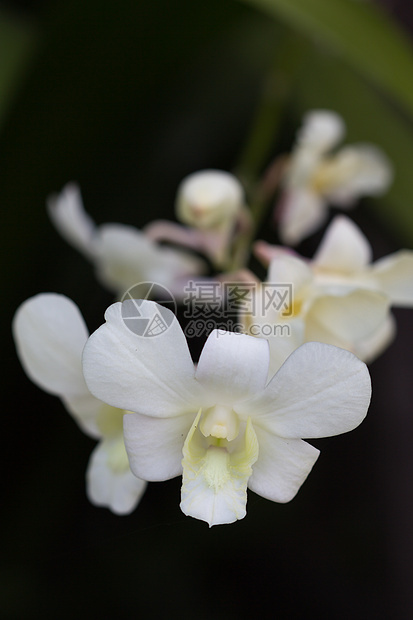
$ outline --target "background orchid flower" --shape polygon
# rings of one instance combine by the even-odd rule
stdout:
[[[86,256],[95,266],[98,279],[110,290],[120,296],[136,283],[149,281],[164,285],[174,294],[179,297],[182,293],[183,286],[190,276],[198,275],[204,273],[206,267],[203,261],[187,252],[172,248],[161,246],[153,241],[145,234],[134,227],[120,224],[105,224],[97,227],[84,209],[80,191],[76,184],[70,183],[65,186],[60,194],[50,197],[48,201],[48,209],[50,217],[56,228],[67,241]]]
[[[227,268],[231,261],[235,236],[244,234],[250,230],[251,222],[251,217],[245,205],[244,191],[238,179],[233,175],[227,172],[219,170],[202,170],[185,177],[177,189],[176,208],[177,218],[190,227],[183,227],[172,222],[160,221],[150,224],[146,229],[146,233],[154,240],[168,240],[204,252],[209,258],[217,269]]]
[[[293,305],[288,312],[267,312],[259,306],[254,316],[244,321],[248,331],[252,322],[288,323],[296,340],[283,342],[286,351],[292,350],[301,337],[302,341],[318,340],[349,349],[365,361],[372,361],[389,345],[395,334],[395,323],[390,311],[390,306],[413,307],[413,251],[402,250],[381,259],[371,265],[372,251],[370,245],[358,227],[346,216],[337,216],[329,226],[312,261],[308,261],[285,249],[260,242],[256,247],[257,256],[265,263],[270,262],[268,281],[274,283],[289,282],[293,283]],[[280,336],[274,341],[270,338],[270,345],[275,357],[280,355]]]
[[[110,405],[134,411],[124,417],[125,442],[132,471],[137,475],[153,481],[165,480],[183,474],[181,508],[185,514],[206,521],[210,526],[232,522],[246,515],[247,487],[264,497],[277,502],[287,502],[293,498],[317,459],[319,451],[301,439],[339,434],[355,428],[365,416],[370,398],[370,380],[366,366],[348,351],[318,343],[310,343],[299,348],[268,383],[269,351],[266,340],[229,332],[214,330],[206,341],[196,369],[192,362],[185,337],[176,319],[169,310],[169,328],[155,338],[143,338],[130,331],[123,320],[124,303],[113,304],[105,313],[106,323],[93,333],[85,347],[83,361],[85,378],[91,392]],[[139,304],[140,315],[151,317],[159,307],[154,302],[144,301]]]
[[[393,174],[390,162],[382,151],[373,145],[360,143],[345,147],[331,155],[331,151],[343,137],[345,128],[342,118],[334,112],[318,110],[306,114],[283,179],[283,193],[276,211],[280,237],[284,243],[294,245],[321,227],[326,219],[328,203],[345,209],[351,207],[357,199],[364,195],[373,196],[382,194],[388,187],[392,180]]]
[[[19,358],[27,375],[34,383],[47,392],[60,397],[67,410],[70,412],[84,433],[99,441],[90,458],[86,473],[87,493],[89,500],[95,505],[108,507],[112,512],[119,514],[128,514],[136,507],[146,487],[146,483],[133,475],[130,470],[123,440],[123,417],[124,411],[107,405],[93,396],[88,390],[83,377],[81,361],[82,352],[88,337],[88,331],[78,308],[72,301],[63,295],[53,294],[40,294],[27,300],[18,308],[13,321],[13,333]]]

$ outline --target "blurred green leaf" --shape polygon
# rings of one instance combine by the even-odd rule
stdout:
[[[4,12],[0,12],[0,128],[14,96],[18,88],[22,77],[30,59],[37,40],[35,29],[31,24],[17,20]]]
[[[387,14],[375,5],[359,0],[242,0],[271,14],[275,17],[283,20],[339,56],[397,100],[409,113],[413,116],[413,90],[412,86],[413,66],[413,48],[408,39]]]
[[[259,101],[257,105],[248,137],[241,153],[237,167],[237,174],[247,187],[253,182],[273,149],[275,139],[280,126],[285,107],[291,94],[298,68],[301,64],[304,55],[307,51],[308,42],[300,36],[286,28],[280,29],[276,37],[274,59],[262,87]]]

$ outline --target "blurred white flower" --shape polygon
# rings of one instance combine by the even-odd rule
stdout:
[[[27,375],[34,383],[47,392],[60,397],[67,410],[71,413],[83,432],[99,441],[90,458],[86,474],[86,486],[88,498],[93,504],[106,507],[116,514],[128,514],[136,507],[146,487],[146,482],[137,478],[131,473],[123,440],[123,419],[124,411],[107,405],[93,396],[89,391],[83,377],[81,359],[83,349],[88,337],[88,331],[78,308],[71,300],[64,296],[56,294],[40,294],[27,300],[18,308],[13,321],[13,333],[19,358]]]
[[[134,227],[120,224],[105,224],[97,227],[84,209],[79,188],[76,184],[70,183],[65,186],[60,194],[48,198],[48,212],[53,223],[62,236],[72,245],[81,252],[94,264],[98,277],[102,284],[117,295],[121,295],[132,286],[141,282],[154,282],[165,286],[175,295],[179,297],[188,278],[204,273],[205,267],[203,261],[185,251],[158,245],[145,234]]]
[[[249,231],[251,224],[251,216],[245,205],[244,191],[238,179],[230,173],[219,170],[202,170],[194,173],[183,179],[177,190],[176,207],[177,218],[190,227],[184,227],[167,221],[155,222],[149,225],[146,229],[147,234],[154,240],[169,240],[200,251],[206,255],[217,269],[227,268],[230,263],[234,249],[233,245],[237,237]]]
[[[256,243],[256,254],[266,264],[270,263],[268,282],[274,284],[291,283],[293,299],[289,309],[264,309],[262,297],[258,289],[255,313],[244,320],[245,328],[248,334],[252,324],[289,324],[291,335],[284,338],[279,331],[278,337],[269,339],[276,366],[300,343],[315,340],[346,348],[365,361],[372,361],[389,345],[395,334],[395,325],[389,306],[413,307],[413,251],[403,250],[383,258],[371,264],[372,251],[368,242],[358,227],[346,216],[337,216],[330,225],[312,261],[306,260],[286,249],[260,242]]]
[[[328,203],[343,208],[349,208],[362,196],[374,196],[382,194],[390,185],[393,175],[392,168],[388,159],[382,151],[373,145],[360,143],[345,147],[332,155],[331,151],[343,137],[345,128],[342,118],[334,112],[318,110],[305,114],[303,126],[298,134],[296,145],[292,153],[284,175],[282,195],[276,211],[280,237],[284,243],[294,245],[321,227],[327,216]]]
[[[317,459],[319,451],[301,439],[334,435],[354,429],[366,415],[370,397],[370,380],[366,366],[348,351],[318,343],[309,343],[297,349],[268,384],[269,350],[265,340],[223,331],[213,331],[207,340],[196,368],[192,362],[185,337],[175,317],[169,317],[167,330],[156,337],[144,338],[129,331],[122,318],[122,303],[107,308],[106,321],[89,339],[84,351],[84,375],[90,390],[99,398],[114,406],[136,412],[124,416],[125,442],[132,471],[147,480],[162,481],[183,474],[181,508],[185,514],[206,521],[210,526],[232,522],[246,515],[247,487],[264,497],[277,502],[287,502],[293,498]],[[139,310],[150,314],[157,310],[154,302],[143,301]]]

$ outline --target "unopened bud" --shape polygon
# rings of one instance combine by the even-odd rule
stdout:
[[[223,227],[227,224],[234,222],[244,203],[244,192],[240,183],[232,174],[217,170],[206,170],[191,174],[182,181],[177,192],[176,209],[177,217],[183,222],[198,229],[209,230]]]

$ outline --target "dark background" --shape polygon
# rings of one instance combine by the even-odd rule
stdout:
[[[71,180],[80,182],[86,207],[98,223],[117,221],[141,226],[158,217],[172,217],[175,190],[183,175],[201,168],[233,169],[239,158],[263,79],[270,66],[283,26],[233,0],[213,0],[203,3],[180,0],[149,3],[68,0],[64,2],[6,3],[27,29],[32,44],[0,130],[0,169],[2,324],[2,477],[2,544],[0,582],[0,616],[6,618],[172,617],[208,619],[249,618],[413,618],[412,564],[413,550],[413,343],[411,310],[396,310],[399,329],[397,341],[371,367],[374,399],[366,421],[353,433],[316,442],[323,452],[312,473],[292,503],[279,506],[250,493],[247,518],[232,525],[212,527],[184,516],[179,509],[180,479],[150,485],[137,511],[121,518],[89,505],[84,492],[84,472],[94,443],[80,432],[59,401],[43,393],[26,378],[15,355],[9,326],[16,307],[27,297],[45,291],[63,292],[79,304],[91,330],[99,326],[112,297],[96,284],[91,267],[59,238],[46,217],[45,198]],[[391,232],[368,200],[353,214],[372,243],[376,258],[400,248],[406,239]],[[274,140],[274,153],[290,148],[303,106],[295,94],[283,109],[282,123]],[[407,31],[412,23],[408,2],[386,3]],[[316,87],[309,98],[322,108],[331,103]],[[302,251],[311,257],[320,236],[303,243]],[[268,240],[276,240],[268,226],[264,227]]]

